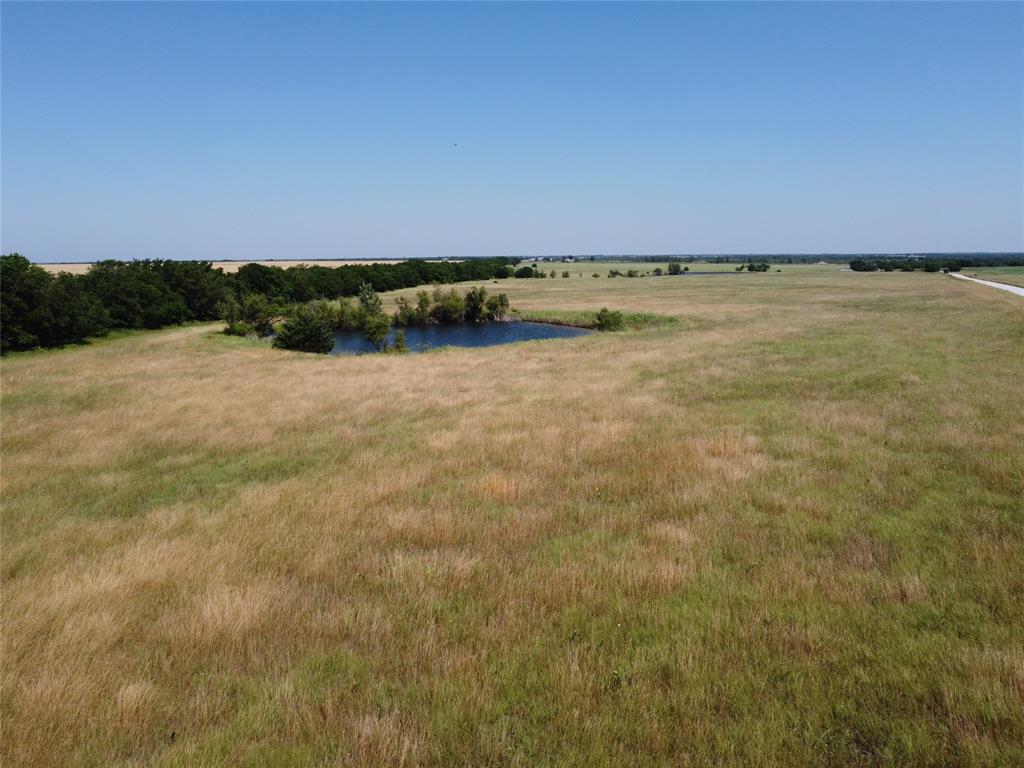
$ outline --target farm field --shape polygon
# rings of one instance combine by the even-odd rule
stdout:
[[[1024,370],[1024,300],[936,273],[844,273],[834,266],[779,266],[782,271],[707,278],[590,279],[587,263],[549,267],[582,271],[587,279],[509,279],[486,285],[523,310],[574,312],[608,308],[676,317],[657,329],[402,356],[329,357],[279,351],[216,333],[217,323],[131,333],[76,348],[9,355],[1,362],[3,663],[0,757],[5,766],[422,765],[728,765],[733,766],[1012,765],[1024,762],[1024,418],[1016,400]]]

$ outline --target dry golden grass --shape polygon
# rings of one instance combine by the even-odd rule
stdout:
[[[514,305],[539,309],[617,309],[677,315],[679,324],[649,331],[408,356],[320,357],[254,347],[199,326],[133,335],[80,348],[12,356],[2,362],[2,753],[4,765],[735,765],[1012,764],[1024,759],[1024,415],[1015,403],[1024,371],[1024,302],[1008,294],[926,274],[860,275],[823,268],[784,269],[782,273],[721,278],[503,280]]]

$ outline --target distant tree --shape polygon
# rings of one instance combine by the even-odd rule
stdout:
[[[681,265],[677,262],[673,262],[668,265],[668,275],[679,275],[681,272]]]
[[[658,267],[654,268],[653,273],[656,276],[662,276],[664,273],[662,268]]]
[[[519,268],[515,270],[514,275],[515,278],[532,278],[536,276],[536,269],[528,266],[524,266]]]

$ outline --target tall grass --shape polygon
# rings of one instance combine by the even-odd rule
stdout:
[[[925,274],[857,275],[826,268],[721,279],[523,280],[503,282],[515,307],[583,312],[600,307],[681,318],[678,324],[646,331],[412,356],[319,357],[290,354],[217,335],[213,325],[144,333],[57,352],[13,356],[2,362],[2,755],[4,765],[1011,765],[1024,761],[1024,414],[1016,404],[1024,357],[1024,302],[1008,294]]]

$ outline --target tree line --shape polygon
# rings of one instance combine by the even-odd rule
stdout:
[[[341,330],[359,330],[378,352],[405,352],[406,348],[404,328],[408,326],[506,320],[515,319],[506,294],[489,295],[484,287],[474,287],[461,294],[454,287],[446,291],[437,286],[430,292],[424,290],[417,293],[415,303],[405,297],[398,297],[394,314],[388,315],[378,294],[369,283],[364,283],[360,288],[355,304],[344,297],[336,301],[316,300],[288,308],[282,321],[275,324],[274,307],[260,300],[254,302],[265,314],[258,319],[245,317],[245,305],[224,308],[228,323],[225,333],[243,335],[266,335],[275,331],[274,346],[292,350],[326,354],[333,348],[335,332]],[[393,326],[397,326],[393,340],[391,334]]]
[[[317,300],[356,296],[364,284],[378,292],[428,284],[510,277],[518,259],[501,257],[450,262],[405,261],[395,264],[279,267],[248,263],[231,275],[205,261],[141,260],[126,262],[110,260],[95,263],[85,274],[51,273],[19,254],[0,256],[0,353],[78,343],[117,329],[153,329],[195,320],[224,319],[233,322],[269,323],[275,308]]]
[[[926,272],[937,272],[942,271],[957,272],[964,268],[1004,266],[1024,266],[1024,258],[1005,257],[955,258],[926,258],[898,258],[854,259],[849,262],[849,266],[852,271],[864,272],[885,271],[900,271],[909,272],[917,270],[922,270]]]

